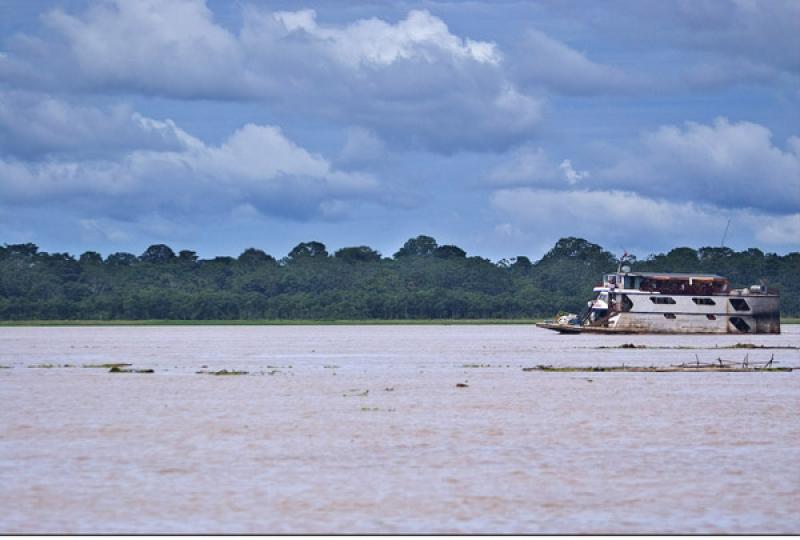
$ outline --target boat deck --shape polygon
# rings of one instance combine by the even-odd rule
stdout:
[[[597,333],[600,334],[643,334],[654,333],[653,330],[647,330],[619,329],[604,327],[581,326],[552,323],[536,323],[537,327],[556,331],[563,334]]]

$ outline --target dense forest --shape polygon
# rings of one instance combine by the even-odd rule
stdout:
[[[280,260],[256,248],[248,248],[238,256],[201,260],[193,250],[174,251],[164,244],[152,245],[141,255],[119,252],[105,257],[89,250],[76,258],[70,254],[41,252],[33,243],[0,246],[0,320],[52,320],[57,319],[118,320],[166,319],[180,320],[245,319],[445,319],[549,317],[562,310],[580,312],[603,273],[617,269],[618,259],[600,246],[574,237],[562,239],[536,263],[523,256],[494,262],[477,256],[469,256],[455,245],[440,245],[431,237],[419,236],[409,240],[390,258],[366,246],[346,247],[329,254],[324,244],[313,241],[299,244]],[[725,247],[681,248],[629,262],[634,270],[681,271],[716,273],[729,277],[735,287],[761,283],[780,291],[783,316],[800,316],[800,252],[781,256],[754,249],[738,252]]]

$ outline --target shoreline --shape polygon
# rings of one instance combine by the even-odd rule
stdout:
[[[410,319],[396,320],[370,319],[359,320],[354,320],[38,320],[0,321],[0,328],[7,327],[92,327],[115,326],[313,326],[380,325],[394,326],[413,325],[440,325],[444,326],[459,325],[532,325],[545,319],[424,319],[414,320]],[[800,324],[800,318],[786,318],[781,320],[782,325]]]

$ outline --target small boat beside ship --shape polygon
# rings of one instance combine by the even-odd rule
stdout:
[[[705,333],[712,334],[780,334],[779,294],[760,284],[740,289],[731,289],[728,279],[714,274],[631,272],[629,267],[623,266],[617,272],[605,275],[602,285],[593,288],[594,298],[588,302],[588,308],[582,317],[567,314],[558,320],[538,323],[538,327],[565,333],[654,333],[677,334]]]

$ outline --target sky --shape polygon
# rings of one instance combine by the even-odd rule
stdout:
[[[297,243],[317,239],[333,249],[366,244],[390,257],[408,238],[424,234],[493,260],[524,255],[538,260],[560,237],[579,236],[618,254],[628,251],[641,257],[678,247],[727,246],[738,250],[754,247],[781,254],[800,250],[800,3],[796,0],[400,1],[30,0],[0,0],[0,243],[34,242],[47,252],[141,252],[155,242],[197,251],[200,257],[235,256],[252,246],[281,258]]]

